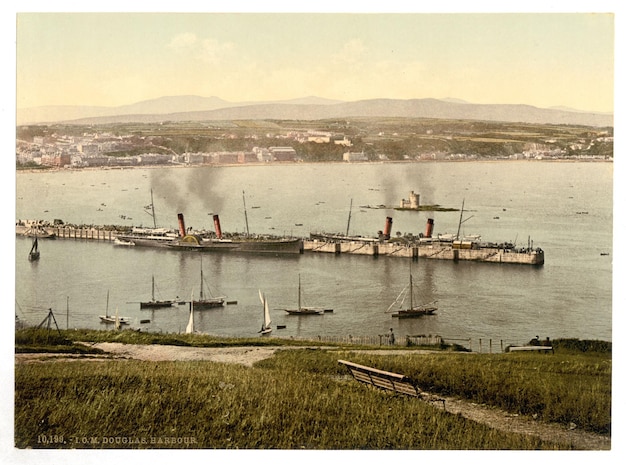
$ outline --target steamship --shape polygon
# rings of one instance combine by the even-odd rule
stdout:
[[[118,239],[134,242],[136,246],[165,247],[178,250],[196,250],[202,252],[232,252],[268,253],[277,254],[303,254],[303,242],[301,238],[286,238],[263,235],[230,235],[226,237],[222,232],[218,214],[213,216],[215,234],[205,233],[196,233],[186,229],[183,214],[179,212],[178,217],[179,232],[166,229],[145,229],[141,230],[135,229],[129,234],[118,235]]]

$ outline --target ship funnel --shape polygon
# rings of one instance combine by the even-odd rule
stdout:
[[[186,230],[184,221],[184,217],[182,213],[178,213],[178,217],[179,231],[181,238],[186,236]]]
[[[434,219],[430,218],[427,221],[425,236],[427,238],[431,238],[434,226]]]
[[[389,240],[391,236],[392,221],[392,217],[387,217],[386,220],[385,228],[383,234],[383,239],[385,240]]]
[[[222,234],[219,217],[218,215],[213,215],[213,219],[215,227],[216,236],[218,239],[222,239]]]

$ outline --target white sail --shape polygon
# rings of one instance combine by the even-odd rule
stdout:
[[[269,305],[267,300],[264,294],[259,290],[259,296],[260,300],[263,305],[263,323],[260,331],[259,332],[263,334],[267,334],[273,330],[270,328],[271,320],[269,309]]]
[[[271,319],[269,311],[269,305],[267,299],[265,299],[264,306],[264,327],[268,329],[271,323]]]
[[[190,303],[190,311],[189,320],[186,329],[186,333],[191,335],[194,331],[194,319],[193,298],[193,291],[192,291]]]

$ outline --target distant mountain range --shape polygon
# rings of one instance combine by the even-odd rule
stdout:
[[[229,102],[216,97],[184,96],[169,96],[116,107],[74,106],[51,106],[17,109],[17,125],[62,123],[75,124],[102,124],[132,122],[155,123],[166,121],[198,121],[263,119],[308,120],[365,117],[398,117],[454,119],[549,124],[563,124],[593,126],[598,127],[613,126],[613,114],[603,113],[592,113],[563,108],[540,108],[528,105],[512,104],[475,104],[456,99],[374,99],[345,102],[320,98],[312,96],[293,100],[265,102]]]

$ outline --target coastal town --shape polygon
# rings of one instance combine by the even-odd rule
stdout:
[[[285,125],[278,130],[268,131],[264,127],[251,129],[235,125],[207,128],[200,126],[190,128],[175,124],[137,128],[120,126],[112,130],[106,126],[74,127],[65,125],[53,126],[28,126],[18,128],[16,147],[16,168],[49,168],[64,169],[97,167],[101,168],[112,167],[210,165],[234,165],[258,163],[305,162],[354,162],[505,160],[550,160],[613,161],[613,136],[611,128],[561,127],[544,127],[538,124],[536,133],[528,133],[536,128],[529,125],[521,132],[502,124],[490,123],[488,128],[480,128],[470,133],[458,122],[455,127],[459,132],[413,121],[406,121],[395,125],[355,124],[343,123],[343,131],[314,129],[294,130]]]

